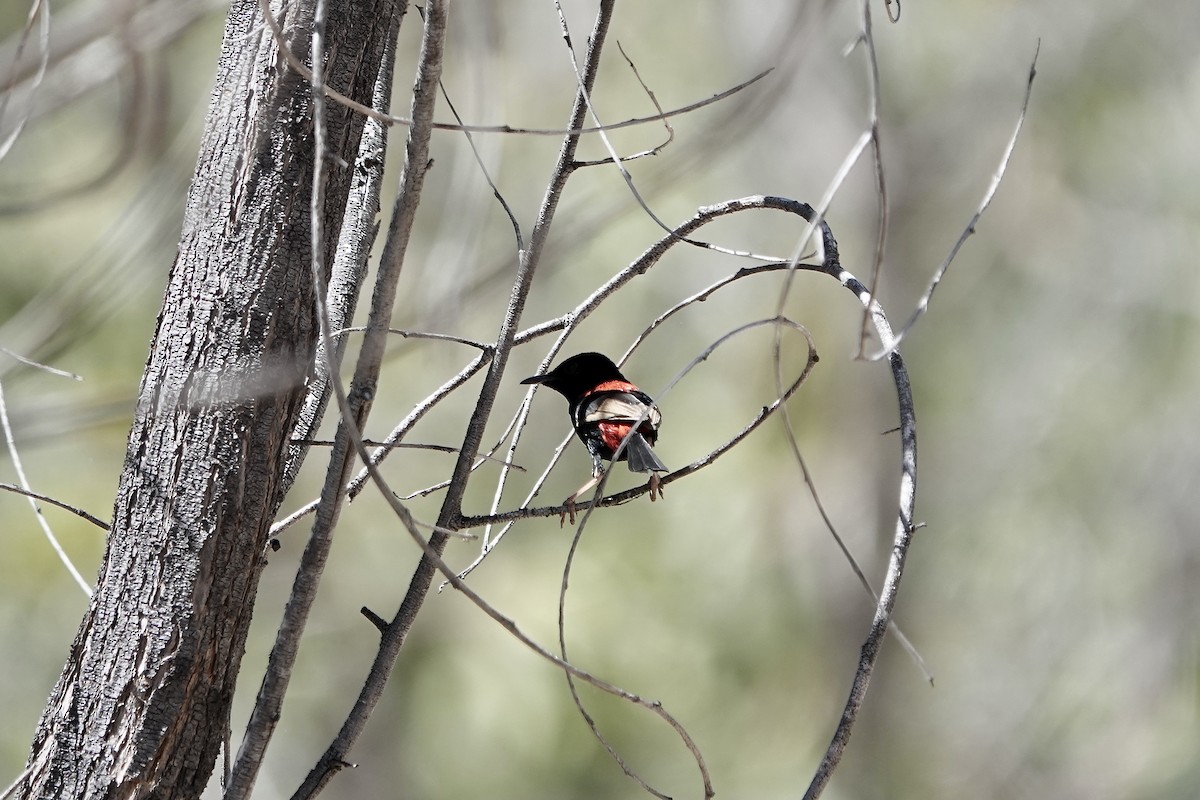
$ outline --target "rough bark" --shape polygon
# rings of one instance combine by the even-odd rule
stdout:
[[[267,532],[281,500],[281,477],[289,439],[305,397],[316,337],[308,232],[313,158],[309,83],[284,63],[254,0],[237,0],[229,14],[198,164],[189,193],[183,230],[142,382],[98,585],[35,734],[26,776],[16,794],[23,798],[196,798],[203,792],[228,728],[229,710],[266,550]],[[363,102],[371,102],[395,8],[388,0],[330,0],[327,77],[329,85]],[[329,177],[323,219],[331,252],[336,243],[358,152],[362,118],[332,104],[329,109]],[[290,4],[281,21],[294,53],[306,60],[313,6]]]

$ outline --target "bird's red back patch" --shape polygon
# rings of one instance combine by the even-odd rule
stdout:
[[[639,391],[637,386],[627,381],[621,380],[608,380],[597,385],[587,393],[589,395],[597,392],[606,391],[611,391],[630,392]]]
[[[600,422],[597,427],[604,445],[614,452],[629,433],[632,426],[627,422]]]

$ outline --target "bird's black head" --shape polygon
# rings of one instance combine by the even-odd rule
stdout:
[[[521,384],[543,384],[560,393],[570,401],[577,399],[604,382],[614,380],[626,380],[612,360],[602,354],[593,352],[585,352],[566,359],[549,372],[522,380]]]

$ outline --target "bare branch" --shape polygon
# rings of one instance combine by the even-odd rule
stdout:
[[[531,232],[528,249],[519,253],[519,265],[505,316],[498,333],[496,347],[487,363],[488,369],[459,454],[437,523],[439,527],[457,529],[467,481],[515,339],[520,318],[563,188],[568,177],[578,142],[578,136],[567,136],[564,141],[536,223]],[[428,592],[448,537],[436,531],[427,542],[421,540],[425,553],[415,571],[408,590],[395,616],[384,633],[374,662],[353,709],[335,738],[294,795],[296,799],[310,797],[320,790],[345,760],[344,756],[357,740],[378,700],[400,650]],[[590,89],[599,67],[599,57],[611,18],[613,0],[602,0],[590,41],[584,85]],[[426,30],[430,29],[435,12],[441,18],[437,26],[444,28],[445,10],[440,2],[429,0],[426,5]],[[568,128],[577,128],[586,109],[582,90],[576,98]],[[403,508],[392,494],[384,494],[403,521]],[[520,635],[510,620],[505,627]]]
[[[363,448],[359,432],[371,409],[399,275],[426,173],[433,110],[441,67],[446,22],[444,4],[433,0],[427,3],[421,56],[412,104],[415,124],[410,128],[401,185],[378,273],[367,327],[348,397],[334,363],[327,370],[341,416],[315,520],[269,659],[267,672],[257,698],[227,797],[236,800],[249,795],[263,754],[273,732],[294,665],[300,637],[305,626],[330,547],[352,461],[353,448]],[[312,49],[315,68],[310,74],[313,91],[314,126],[320,129],[323,117],[322,74],[324,22],[323,2],[318,0],[314,15]],[[325,294],[323,267],[314,248],[313,277],[317,290],[321,338],[327,357],[335,357],[323,301]],[[314,204],[312,235],[315,243],[321,241],[322,233]],[[319,170],[314,175],[313,203],[317,205],[322,185]],[[322,137],[317,135],[317,166],[324,160]],[[399,17],[392,18],[388,36],[394,35]]]
[[[74,373],[52,367],[27,358],[7,348],[0,346],[0,351],[20,363],[58,376],[72,379],[76,381],[83,381],[82,376]]]
[[[621,157],[621,162],[626,162],[649,156],[653,156],[658,154],[674,141],[675,132],[665,115],[662,119],[667,133],[666,140],[650,149]],[[639,83],[661,117],[663,110],[654,93],[645,83],[633,62],[625,52],[621,44],[617,42],[618,49],[630,68]],[[594,161],[576,161],[574,167],[579,168],[602,165],[610,163],[608,158]]]
[[[934,292],[967,239],[976,232],[976,226],[990,205],[1006,172],[1026,117],[1036,72],[1036,64],[1040,46],[1039,38],[1029,70],[1023,100],[1014,130],[1008,141],[998,167],[975,213],[969,221],[947,256],[935,272],[925,293],[920,299],[912,315],[890,343],[885,343],[883,350],[870,356],[870,360],[878,360],[888,355],[908,334],[916,323],[926,313]]]
[[[524,250],[524,241],[520,225],[512,209],[503,196],[489,172],[469,130],[462,128],[462,132],[482,174],[491,189],[494,196],[509,220],[513,228],[516,245],[518,251]],[[461,127],[462,120],[445,89],[444,85],[439,79],[439,87],[448,107],[458,123]]]
[[[913,520],[916,485],[916,461],[917,457],[915,415],[909,378],[899,351],[891,347],[892,333],[885,316],[864,285],[844,270],[839,279],[868,308],[880,339],[891,348],[888,356],[898,397],[901,446],[901,472],[899,490],[899,510],[888,568],[870,629],[862,646],[854,680],[838,726],[805,795],[806,800],[815,800],[822,792],[840,761],[865,696],[882,643],[889,626],[913,533],[916,529]]]
[[[622,122],[605,125],[587,126],[578,125],[564,129],[521,127],[509,125],[491,125],[457,124],[433,122],[431,126],[437,130],[520,135],[562,137],[575,137],[582,134],[601,133],[663,120],[688,113],[719,101],[739,92],[770,74],[771,69],[767,69],[736,85],[704,99],[654,115],[631,118]],[[410,126],[413,122],[408,118],[391,115],[362,104],[326,86],[324,96],[343,106],[388,125]],[[286,42],[278,23],[270,12],[268,0],[259,0],[260,8],[289,65],[305,78],[311,77],[308,68],[286,46]]]
[[[869,84],[869,116],[877,206],[877,235],[874,259],[870,273],[869,291],[873,297],[877,295],[883,268],[889,223],[889,205],[883,164],[879,112],[881,90],[878,59],[874,40],[870,7],[872,0],[862,0],[862,23],[860,39],[867,53]],[[869,313],[864,309],[860,329],[857,358],[863,358],[868,333]]]
[[[84,510],[40,493],[34,492],[26,488],[7,483],[0,483],[0,489],[25,496],[51,504],[70,512],[82,518],[103,530],[107,531],[110,527],[107,523]]]
[[[250,796],[264,756],[280,717],[280,709],[288,686],[309,610],[316,594],[333,530],[336,511],[329,514],[330,524],[322,528],[320,516],[312,533],[271,651],[266,672],[234,766],[231,770],[225,800],[243,800]],[[321,348],[327,363],[318,365],[318,370],[328,375],[332,384],[338,388],[338,351],[331,340],[329,316],[326,307],[328,288],[325,275],[323,211],[325,195],[325,156],[327,132],[323,89],[324,81],[326,7],[324,0],[315,0],[312,10],[311,60],[314,66],[309,75],[312,90],[311,111],[314,134],[309,218],[311,257],[310,270],[313,283]],[[338,456],[336,447],[332,461]]]
[[[62,547],[50,526],[35,501],[17,449],[8,415],[2,382],[0,384],[0,425],[3,429],[8,452],[24,493],[29,497],[30,506],[43,532],[55,553],[72,578],[87,597],[92,597],[92,588],[82,576]]]

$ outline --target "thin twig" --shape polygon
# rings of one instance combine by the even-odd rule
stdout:
[[[0,793],[0,800],[6,800],[15,793],[25,779],[30,775],[33,770],[33,765],[27,765],[24,769],[4,791]]]
[[[517,249],[519,251],[524,249],[524,241],[520,225],[511,207],[503,196],[489,172],[469,130],[462,128],[462,132],[482,174],[491,189],[494,196],[512,225]],[[462,126],[462,120],[448,94],[443,83],[439,80],[439,87],[449,109],[459,125]]]
[[[479,448],[517,331],[517,326],[561,196],[578,143],[578,136],[567,136],[562,144],[557,165],[530,236],[528,249],[519,253],[519,263],[506,313],[498,333],[496,345],[487,362],[488,369],[467,429],[437,523],[439,527],[458,529],[462,501],[475,456]],[[380,697],[413,623],[424,602],[449,537],[435,532],[427,542],[420,539],[424,552],[397,613],[382,634],[377,654],[356,702],[333,741],[293,796],[294,800],[314,796],[345,763],[345,756],[356,742]],[[427,0],[425,11],[425,32],[420,68],[440,67],[446,20],[446,7],[437,0]],[[591,39],[586,83],[590,88],[599,66],[599,57],[611,18],[613,0],[602,0]],[[584,101],[577,96],[568,127],[577,128],[585,110]],[[407,513],[393,494],[383,494],[403,522]],[[434,30],[439,37],[436,42],[436,65],[428,65]],[[496,620],[520,638],[521,634],[510,621]],[[382,485],[377,471],[369,468],[373,480]],[[424,88],[427,82],[419,79],[418,88]],[[437,81],[436,68],[428,72]],[[406,524],[410,532],[416,529]]]
[[[870,7],[872,0],[862,0],[862,24],[860,40],[866,51],[868,66],[869,117],[877,206],[877,235],[874,259],[870,273],[869,291],[872,297],[877,296],[883,269],[889,223],[889,204],[883,162],[879,115],[881,87],[878,59],[874,40]],[[869,313],[864,309],[860,325],[858,349],[856,358],[863,358],[868,334]]]
[[[92,597],[92,589],[82,576],[62,547],[45,517],[35,501],[16,446],[12,428],[9,420],[2,382],[0,382],[0,425],[4,432],[7,449],[21,486],[28,497],[30,506],[43,532],[55,553],[70,575],[87,597]]]
[[[869,356],[870,360],[882,359],[907,336],[919,319],[926,313],[934,292],[968,238],[975,233],[977,224],[990,205],[1005,175],[1026,117],[1036,72],[1036,64],[1040,47],[1039,38],[1029,69],[1024,95],[1016,125],[1008,141],[998,166],[977,210],[965,227],[947,256],[935,272],[926,291],[920,299],[911,317],[899,331],[890,344],[886,344],[880,352]]]
[[[0,489],[29,497],[33,499],[51,504],[70,512],[82,518],[105,531],[109,530],[109,524],[86,511],[63,502],[46,495],[31,491],[23,487],[7,483],[0,483]]]
[[[627,162],[646,157],[657,155],[674,141],[675,132],[668,119],[663,116],[662,121],[667,132],[667,139],[650,149],[620,157],[622,162]],[[632,60],[625,52],[622,46],[618,40],[617,45],[618,49],[632,71],[635,78],[639,83],[658,113],[662,116],[663,110],[654,93],[645,83]],[[592,161],[575,161],[574,169],[602,165],[610,163],[610,159],[606,158]]]
[[[584,134],[601,133],[660,121],[685,114],[710,105],[739,92],[770,74],[773,69],[767,69],[740,83],[707,98],[654,115],[631,118],[621,122],[604,125],[586,126],[580,125],[566,129],[526,127],[507,125],[485,125],[432,122],[430,127],[439,130],[533,136],[574,137]],[[324,96],[338,104],[388,125],[412,126],[412,119],[388,114],[358,102],[326,86]],[[259,6],[277,41],[284,41],[285,37],[269,8],[269,0],[259,0]],[[292,68],[305,78],[310,78],[310,72],[304,63],[287,48],[282,48],[281,52]]]
[[[869,130],[862,135],[843,161],[823,195],[815,216],[794,249],[787,277],[778,297],[777,314],[782,315],[796,271],[801,268],[799,260],[806,251],[813,236],[834,198],[868,143],[875,140]],[[783,410],[784,428],[806,485],[817,509],[827,529],[865,590],[874,602],[878,603],[879,597],[867,579],[857,560],[844,541],[827,513],[794,435],[786,406]],[[900,628],[893,623],[890,627],[898,640],[932,686],[933,677],[920,653]],[[824,252],[823,265],[826,270],[840,270],[840,260],[836,249],[832,253]],[[877,304],[865,302],[864,319],[869,321],[878,309]],[[778,366],[781,346],[780,333],[777,329],[774,344],[774,356]],[[782,377],[777,366],[775,375],[777,390],[781,387]],[[881,182],[883,173],[877,172]],[[877,163],[877,169],[881,171],[881,164]],[[887,224],[881,219],[881,227]]]
[[[7,348],[0,346],[0,351],[22,364],[62,377],[70,378],[76,381],[83,381],[82,376],[74,373],[49,366],[20,355]]]

